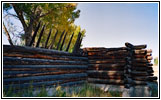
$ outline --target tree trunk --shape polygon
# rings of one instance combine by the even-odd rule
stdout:
[[[17,16],[19,19],[24,29],[25,33],[25,45],[28,46],[29,45],[32,38],[33,26],[35,19],[34,19],[30,17],[30,21],[29,25],[27,25],[23,16],[23,12],[20,10],[19,9],[16,5],[16,4],[13,3],[12,5],[17,15]]]
[[[31,18],[30,17],[30,22],[29,26],[28,26],[26,31],[25,32],[25,46],[28,46],[30,43],[32,39],[33,29],[34,20]]]

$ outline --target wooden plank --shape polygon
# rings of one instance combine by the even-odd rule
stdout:
[[[124,79],[124,76],[121,76],[117,75],[118,76],[114,75],[114,76],[109,75],[111,76],[103,75],[94,75],[88,74],[88,78],[93,78],[106,79]]]
[[[33,42],[34,44],[35,38],[40,27],[41,22],[39,22],[38,26],[37,26],[32,38],[31,42],[30,42],[29,46],[32,46]]]
[[[123,71],[100,71],[92,70],[88,70],[87,73],[89,75],[102,75],[106,76],[104,75],[108,76],[112,76],[117,75],[115,76],[120,75],[121,76],[122,75],[123,77],[124,73]]]
[[[79,61],[83,60],[81,61],[88,61],[88,58],[87,57],[83,57],[71,56],[63,56],[51,55],[37,54],[22,53],[18,53],[12,52],[14,53],[3,53],[3,56],[13,57],[26,58],[36,58],[45,59],[60,60],[68,60],[66,61],[70,60],[74,60],[75,62],[75,60]]]
[[[124,69],[125,64],[121,64],[119,63],[117,64],[89,64],[88,67],[91,68],[95,68],[99,70],[100,69],[104,70],[109,68],[110,69]]]
[[[94,59],[92,60],[101,59],[122,59],[126,57],[128,55],[124,55],[112,56],[111,55],[107,56],[101,55],[103,56],[92,56],[88,55],[88,59]]]
[[[152,53],[152,50],[150,49],[146,50],[134,50],[134,53],[137,54],[141,54]]]
[[[144,49],[148,46],[146,45],[133,45],[130,43],[126,42],[125,45],[127,47],[137,49]]]
[[[81,36],[81,33],[79,32],[76,42],[74,46],[73,52],[71,53],[77,53],[78,44],[80,40]]]
[[[125,50],[120,50],[116,51],[107,51],[101,52],[103,51],[99,52],[88,52],[88,55],[101,55],[101,54],[105,56],[105,55],[109,55],[120,54],[125,54],[129,53]]]
[[[152,67],[142,67],[136,66],[132,66],[132,70],[143,71],[152,70]]]
[[[10,82],[19,81],[19,82],[23,81],[27,81],[36,80],[34,81],[38,80],[53,79],[57,80],[62,79],[79,78],[86,77],[87,77],[87,74],[85,73],[76,73],[72,74],[68,74],[56,75],[52,75],[38,76],[25,77],[15,78],[4,79],[3,82],[5,83],[6,82]]]
[[[65,30],[64,30],[60,37],[59,41],[58,42],[56,50],[60,49],[59,48],[60,43],[65,32]]]
[[[64,49],[63,48],[64,43],[67,35],[67,31],[63,39],[63,41],[61,45],[60,50]]]
[[[81,55],[69,53],[67,52],[54,50],[50,50],[41,48],[36,48],[24,46],[17,46],[3,45],[3,53],[6,53],[10,52],[10,53],[14,52],[18,52],[21,53],[19,52],[23,53],[38,54],[43,54],[52,55],[56,55],[71,56],[81,56]]]
[[[21,59],[22,58],[7,57],[3,57],[3,64],[6,65],[27,65],[25,64],[30,65],[43,65],[41,64],[48,65],[61,65],[59,64],[64,65],[62,64],[67,65],[65,64],[72,65],[84,65],[89,64],[87,62],[79,61],[70,61],[58,60],[54,60],[40,59],[25,58]]]
[[[132,77],[133,80],[146,81],[152,81],[157,80],[157,77],[153,76],[154,77],[144,76],[140,76],[136,77]]]
[[[58,33],[58,29],[55,34],[51,44],[48,49],[52,49],[56,39]]]
[[[154,65],[150,63],[132,63],[132,66],[136,66],[143,67],[149,67]]]
[[[127,62],[123,59],[107,59],[105,60],[89,60],[89,63],[94,64],[100,64],[109,63],[113,64],[118,63],[123,63],[123,64]]]
[[[92,83],[96,83],[107,84],[124,84],[124,81],[122,80],[116,79],[118,80],[112,79],[108,80],[110,79],[100,79],[92,78],[88,78],[88,82]]]
[[[147,61],[148,60],[152,60],[154,58],[151,56],[146,56]]]
[[[90,52],[91,50],[91,52],[100,51],[114,51],[123,50],[127,50],[127,47],[121,47],[111,48],[97,47],[92,47],[88,48],[83,48],[84,51]]]
[[[36,47],[39,47],[40,41],[44,31],[45,25],[44,25],[40,33],[40,35],[37,42]]]
[[[40,70],[41,71],[3,71],[3,76],[4,80],[5,78],[9,78],[22,77],[35,76],[50,75],[55,75],[64,74],[79,73],[85,73],[85,70],[72,70],[60,71],[62,70],[58,71],[44,71],[44,72]]]
[[[147,76],[152,74],[146,73],[148,72],[136,71],[132,71],[131,74],[138,76]]]
[[[47,48],[47,45],[52,31],[52,29],[50,29],[47,39],[45,43],[45,48]]]
[[[117,67],[115,68],[120,67],[124,67],[126,65],[124,64],[119,63],[117,64],[90,64],[87,66],[92,67],[110,67],[114,68]]]
[[[63,69],[86,69],[89,67],[86,65],[3,65],[4,70],[6,68],[38,68],[36,69],[45,68],[50,68]]]
[[[71,37],[67,46],[66,51],[68,52],[70,45],[74,35],[74,31]]]

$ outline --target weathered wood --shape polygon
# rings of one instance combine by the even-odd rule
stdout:
[[[43,54],[52,55],[56,55],[71,56],[81,56],[77,54],[74,54],[62,51],[52,50],[45,49],[41,48],[36,48],[24,46],[17,46],[3,45],[3,53],[9,53],[7,52],[13,53],[11,52],[16,52],[21,53],[19,52],[23,53],[38,54]]]
[[[114,55],[116,56],[112,55],[107,56],[101,55],[103,56],[99,55],[101,56],[89,56],[88,54],[88,59],[96,60],[97,59],[123,59],[128,55],[124,54],[126,55],[117,55],[119,56]]]
[[[148,46],[146,45],[133,45],[130,43],[126,42],[125,45],[127,47],[137,49],[144,49]]]
[[[70,61],[58,60],[54,60],[40,59],[25,58],[21,59],[22,58],[7,57],[3,57],[3,64],[6,65],[27,65],[25,64],[30,65],[42,65],[42,64],[46,65],[44,64],[49,65],[61,65],[59,64],[64,65],[64,64],[67,65],[65,64],[72,65],[86,65],[87,63],[88,62],[78,61]]]
[[[152,60],[154,58],[151,56],[146,56],[147,61],[148,60]]]
[[[94,56],[98,55],[96,56],[103,55],[105,56],[110,55],[114,55],[119,54],[117,55],[121,54],[121,55],[125,54],[126,56],[127,51],[125,50],[120,50],[118,51],[111,51],[107,52],[109,51],[101,52],[88,52],[88,55],[91,55],[89,56],[94,55],[92,56],[96,55]]]
[[[50,29],[47,39],[45,43],[45,48],[47,48],[47,45],[52,31],[52,29]]]
[[[58,42],[56,50],[60,49],[59,48],[60,43],[65,32],[65,29],[62,33]]]
[[[51,44],[48,49],[52,49],[56,39],[58,33],[58,29],[55,34]]]
[[[83,57],[71,56],[64,56],[50,55],[38,54],[34,54],[22,53],[18,53],[12,52],[14,53],[3,53],[3,56],[13,57],[26,58],[36,58],[45,59],[60,60],[75,60],[82,61],[80,60],[84,61],[87,61],[89,59],[87,57]]]
[[[124,76],[116,75],[118,76],[114,75],[115,76],[109,75],[111,76],[105,75],[98,75],[88,74],[88,78],[93,78],[106,79],[124,79]]]
[[[153,76],[154,77],[148,76],[143,76],[145,77],[141,76],[137,76],[139,77],[132,77],[132,79],[142,81],[152,81],[157,80],[157,77]]]
[[[86,65],[3,65],[4,70],[6,68],[12,68],[10,69],[15,68],[30,68],[34,69],[35,68],[39,69],[44,68],[55,68],[59,70],[62,69],[74,69],[72,70],[77,69],[86,69],[89,67]]]
[[[81,33],[79,32],[76,42],[74,46],[74,48],[72,52],[73,53],[77,53],[77,50],[79,42],[81,37]]]
[[[150,49],[146,50],[134,50],[134,53],[137,54],[141,54],[152,53],[152,50]]]
[[[44,31],[45,25],[44,25],[40,33],[40,35],[37,42],[36,47],[39,47],[40,41]]]
[[[41,22],[39,22],[38,26],[37,26],[32,38],[31,42],[30,42],[29,46],[32,46],[33,42],[34,44],[35,38],[40,27]]]
[[[52,75],[38,76],[27,77],[15,78],[4,79],[3,82],[6,83],[4,82],[9,82],[20,81],[18,82],[25,81],[38,80],[53,79],[57,80],[62,79],[78,78],[87,77],[87,74],[85,73],[77,73],[73,74],[68,74],[56,75]]]
[[[119,80],[118,78],[118,80],[112,79],[108,80],[110,79],[100,79],[92,78],[88,78],[88,82],[92,83],[96,83],[107,84],[124,84],[124,81],[123,80]]]
[[[97,75],[105,75],[110,76],[119,75],[123,75],[125,73],[122,71],[100,71],[92,70],[88,70],[87,73],[88,74],[94,75],[92,74]]]
[[[89,60],[89,63],[94,64],[98,64],[111,63],[115,64],[116,63],[123,63],[124,65],[125,61],[124,59],[112,59],[114,60],[110,59],[105,59],[107,60]]]
[[[145,76],[152,75],[146,72],[136,71],[132,71],[131,74],[138,76],[143,76],[141,75]]]
[[[152,69],[152,67],[141,67],[137,66],[136,68],[136,66],[132,66],[132,70],[141,71],[153,70]]]
[[[89,67],[95,67],[93,68],[100,67],[106,67],[107,68],[108,67],[113,68],[124,67],[126,65],[122,63],[116,63],[114,64],[88,64]]]
[[[77,51],[79,50],[83,39],[83,37],[82,35],[78,44]]]
[[[56,75],[65,74],[80,73],[85,73],[85,70],[68,70],[64,71],[66,70],[62,71],[61,70],[59,71],[55,70],[57,71],[44,71],[44,72],[40,70],[41,71],[3,71],[3,77],[4,79],[7,78],[24,77],[35,76],[50,75]]]
[[[74,35],[74,31],[72,35],[70,38],[69,42],[67,46],[66,51],[68,51],[72,40]]]
[[[135,63],[137,62],[131,64],[134,66],[145,67],[149,67],[154,65],[150,63]]]
[[[63,39],[63,41],[61,45],[60,50],[64,49],[63,48],[64,43],[67,35],[67,31]]]
[[[127,47],[123,47],[111,48],[97,47],[91,47],[93,48],[89,47],[91,48],[83,48],[83,50],[89,52],[102,51],[114,51],[123,50],[127,50]]]

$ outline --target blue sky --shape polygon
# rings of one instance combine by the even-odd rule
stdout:
[[[124,46],[125,42],[129,42],[136,45],[145,44],[147,44],[148,48],[153,50],[153,55],[154,57],[158,56],[158,4],[156,3],[79,3],[77,8],[81,10],[80,16],[75,22],[76,25],[80,25],[82,29],[86,29],[86,36],[83,40],[83,47],[108,47],[106,48],[115,47],[119,47]],[[8,42],[6,37],[3,33],[3,44],[8,44]]]
[[[156,3],[80,3],[77,8],[81,10],[80,16],[75,22],[76,25],[80,25],[83,29],[86,29],[86,36],[83,41],[83,47],[108,47],[106,48],[115,47],[119,47],[124,46],[125,42],[129,42],[135,45],[146,44],[147,44],[147,48],[152,49],[153,51],[153,55],[154,57],[158,56],[158,4]]]

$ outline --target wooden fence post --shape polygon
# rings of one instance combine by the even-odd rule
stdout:
[[[52,49],[57,36],[58,32],[58,29],[55,34],[52,42],[48,49]]]
[[[37,26],[32,38],[31,42],[30,42],[29,46],[32,46],[33,42],[34,44],[35,38],[40,27],[41,22],[39,22],[38,26]]]
[[[45,25],[44,25],[40,33],[40,35],[36,45],[36,47],[39,47],[40,41],[44,31]]]
[[[66,51],[68,52],[72,39],[74,35],[74,31],[71,37],[67,46]]]
[[[52,29],[50,29],[47,39],[45,43],[45,48],[47,48],[47,46],[51,33]]]
[[[59,42],[58,40],[58,44],[56,50],[60,49],[59,48],[60,43],[65,32],[65,30],[64,30],[60,37]]]
[[[125,88],[129,89],[132,85],[133,83],[131,72],[132,72],[132,64],[134,53],[134,46],[133,45],[129,43],[125,43],[126,47],[127,47],[128,57],[125,58],[126,62],[126,64],[124,68],[124,76]]]
[[[62,50],[66,37],[67,33],[67,31],[64,37],[63,41],[61,45],[60,50]]]
[[[78,48],[79,49],[78,45],[79,47],[79,43],[81,39],[81,33],[79,32],[76,42],[74,46],[74,48],[72,53],[77,53]]]

